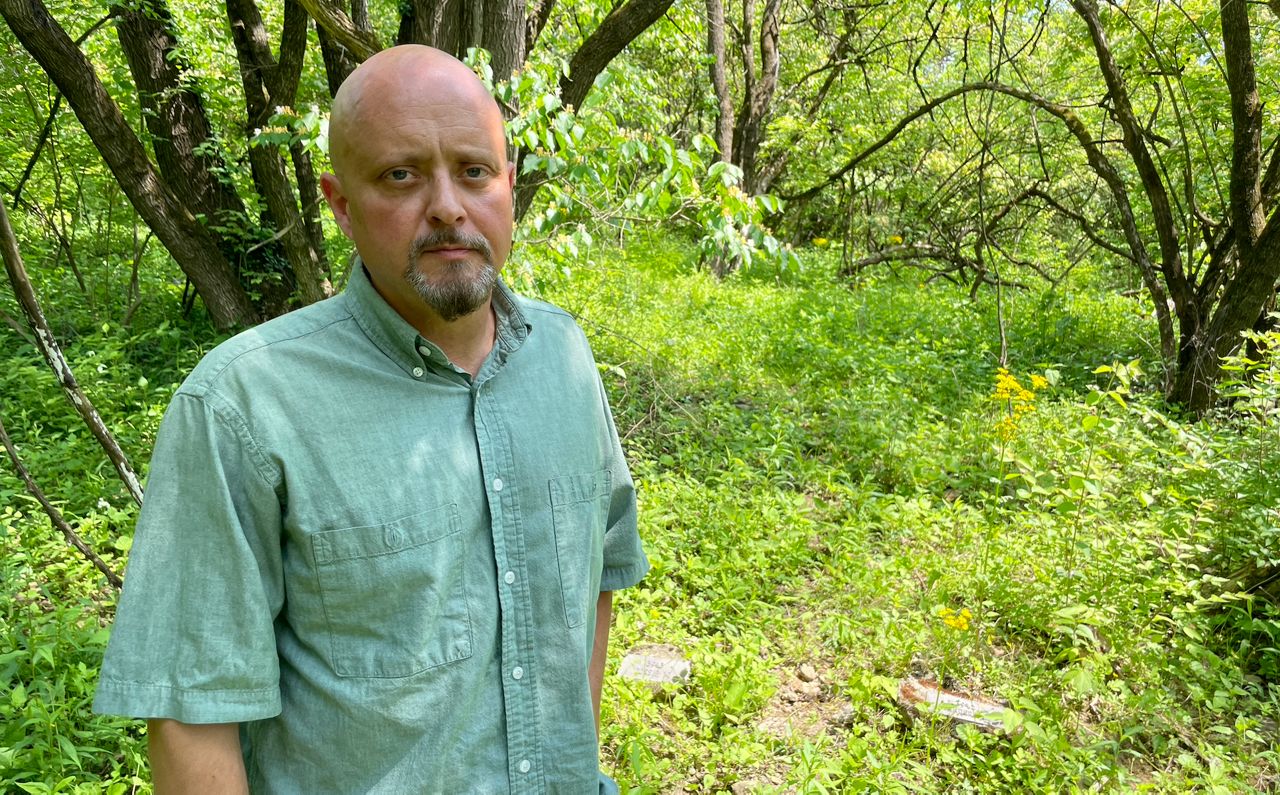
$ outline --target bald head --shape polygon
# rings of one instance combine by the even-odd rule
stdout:
[[[349,75],[335,95],[330,116],[329,137],[330,156],[335,174],[341,177],[352,146],[360,140],[362,127],[376,122],[378,115],[392,111],[408,102],[434,99],[472,103],[491,114],[500,131],[504,122],[501,110],[484,85],[469,67],[445,52],[425,45],[410,44],[393,47],[374,54]]]
[[[418,44],[387,49],[371,57],[349,76],[335,96],[329,131],[332,172],[321,175],[320,186],[340,228],[353,242],[374,285],[385,300],[427,338],[444,326],[459,323],[484,337],[490,315],[478,310],[489,306],[492,291],[512,246],[514,168],[508,160],[502,113],[485,87],[466,65],[438,50]]]

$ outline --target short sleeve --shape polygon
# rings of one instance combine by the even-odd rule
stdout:
[[[271,717],[280,713],[279,668],[273,625],[283,600],[280,534],[281,506],[270,465],[252,443],[241,418],[225,405],[216,409],[206,397],[179,392],[167,410],[158,435],[124,585],[96,693],[94,711],[143,718],[169,718],[188,723],[243,722]]]
[[[610,495],[609,513],[604,542],[600,592],[620,590],[637,584],[649,570],[649,563],[643,551],[638,532],[636,495],[633,480],[623,452],[602,382],[598,381],[601,399],[607,420],[609,438],[612,491]]]

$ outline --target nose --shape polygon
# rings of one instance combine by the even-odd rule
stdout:
[[[465,211],[459,189],[449,175],[439,175],[433,180],[428,192],[426,211],[429,220],[434,224],[449,226],[459,225],[465,219]]]

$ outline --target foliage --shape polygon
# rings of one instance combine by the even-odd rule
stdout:
[[[695,666],[691,683],[658,694],[610,675],[604,704],[604,762],[629,792],[716,791],[740,782],[757,791],[1104,791],[1265,790],[1277,782],[1276,608],[1257,581],[1276,558],[1275,424],[1249,407],[1267,405],[1276,341],[1262,336],[1232,413],[1200,423],[1170,415],[1152,398],[1135,357],[1146,350],[1149,320],[1089,291],[1007,296],[1011,367],[1003,374],[996,363],[994,306],[934,289],[925,316],[918,282],[870,277],[855,290],[834,289],[839,253],[811,251],[804,273],[741,274],[723,282],[693,268],[697,248],[677,238],[646,237],[590,257],[612,265],[562,271],[555,256],[530,249],[529,289],[578,313],[594,344],[640,489],[642,530],[654,569],[642,587],[618,594],[613,661],[636,643],[673,643]],[[146,779],[137,725],[86,713],[111,604],[98,577],[56,538],[6,468],[0,480],[9,507],[3,515],[5,678],[5,726],[2,786],[94,791]],[[133,510],[31,350],[9,337],[1,354],[6,417],[29,465],[82,532],[118,567],[128,546]],[[214,335],[177,321],[132,329],[102,323],[88,310],[64,316],[68,350],[82,380],[136,460],[144,458],[167,397]],[[1007,702],[1008,736],[988,736],[907,720],[894,704],[897,681],[910,673]],[[819,690],[797,698],[795,670],[806,662],[818,670]],[[1002,431],[1013,401],[1035,406]]]
[[[778,241],[765,226],[765,216],[780,212],[783,204],[771,195],[749,196],[740,189],[742,173],[734,166],[716,160],[713,139],[698,132],[686,146],[674,137],[631,122],[616,109],[627,105],[625,94],[634,90],[632,82],[605,71],[583,109],[564,108],[558,95],[558,82],[567,65],[533,57],[516,76],[495,86],[483,52],[472,51],[471,60],[503,106],[516,112],[508,123],[508,139],[523,154],[518,182],[529,180],[544,185],[537,207],[520,228],[521,240],[543,245],[568,267],[593,243],[593,232],[620,239],[641,227],[657,224],[684,229],[699,242],[704,262],[727,261],[730,269],[755,266],[794,267],[798,262],[789,247]]]

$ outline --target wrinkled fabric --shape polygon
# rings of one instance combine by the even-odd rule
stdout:
[[[475,378],[454,366],[380,298],[358,261],[345,293],[243,332],[208,354],[178,391],[161,424],[123,593],[93,707],[100,712],[201,723],[239,722],[251,790],[262,793],[609,792],[617,789],[600,773],[588,676],[598,594],[638,583],[648,568],[637,534],[634,490],[587,339],[566,312],[500,288],[495,294],[497,343]]]

